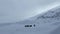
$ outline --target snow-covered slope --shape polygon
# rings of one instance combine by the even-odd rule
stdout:
[[[43,14],[33,17],[23,21],[14,23],[10,23],[0,24],[0,34],[60,34],[60,8],[54,9],[56,8],[52,9]],[[37,26],[33,27],[35,26],[29,27],[23,27],[26,25],[34,25],[35,24]]]

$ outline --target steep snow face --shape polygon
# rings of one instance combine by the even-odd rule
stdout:
[[[60,7],[59,7],[56,9],[54,8],[43,14],[37,17],[35,21],[41,24],[41,23],[45,24],[43,23],[49,23],[60,22]]]
[[[59,8],[55,10],[50,10],[42,15],[43,16],[39,16],[36,18],[55,18],[60,17],[60,8]]]
[[[39,24],[44,23],[42,24],[47,23],[49,23],[60,22],[60,6],[56,7],[56,8],[57,9],[53,8],[52,9],[47,11],[47,12],[41,14],[28,19],[21,22],[21,23],[26,24],[31,24],[29,23],[34,24],[35,23]],[[20,23],[20,22],[19,21],[19,23]]]

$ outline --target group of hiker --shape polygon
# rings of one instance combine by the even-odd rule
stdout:
[[[35,27],[37,25],[33,24],[35,25],[25,25],[25,27]]]

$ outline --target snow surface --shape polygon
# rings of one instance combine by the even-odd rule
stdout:
[[[12,23],[6,23],[0,24],[0,34],[60,34],[60,8],[50,11],[52,10],[50,10],[47,12],[39,16],[28,19],[20,22]],[[34,25],[35,24],[37,26],[33,27],[23,27],[26,25],[29,24]]]

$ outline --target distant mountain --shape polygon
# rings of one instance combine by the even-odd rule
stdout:
[[[60,17],[60,8],[54,10],[50,10],[42,15],[37,17],[38,19],[41,18],[55,18]]]
[[[32,23],[30,24],[39,23],[37,24],[42,23],[50,23],[59,21],[60,23],[60,6],[53,8],[44,13],[41,14],[28,19],[17,23],[28,24],[29,24]]]

